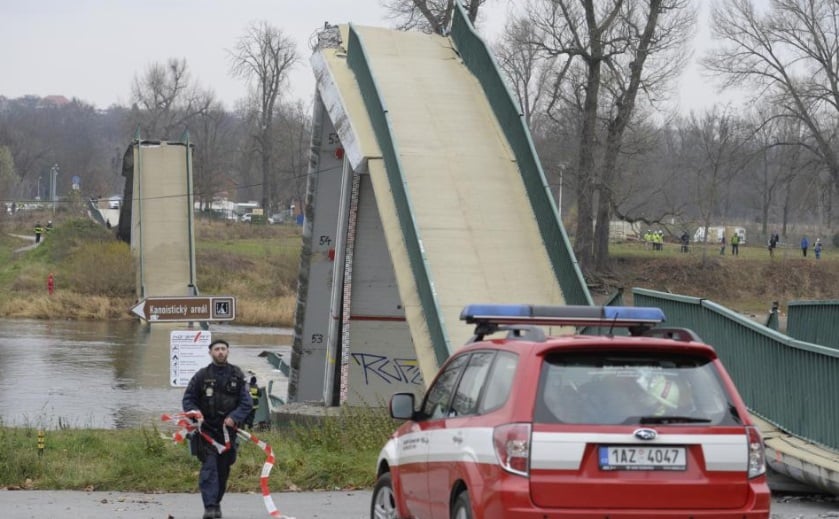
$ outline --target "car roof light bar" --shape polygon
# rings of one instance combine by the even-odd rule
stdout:
[[[591,326],[632,327],[658,324],[665,321],[665,316],[661,308],[653,307],[600,306],[568,305],[558,306],[517,304],[474,304],[465,306],[459,318],[470,324],[487,325],[499,325],[518,324],[566,326]]]

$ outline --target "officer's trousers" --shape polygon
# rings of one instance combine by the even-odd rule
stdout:
[[[203,503],[205,508],[219,506],[226,490],[227,483],[231,467],[236,462],[236,450],[235,447],[219,455],[216,450],[211,448],[206,449],[204,453],[201,469],[199,475],[199,487],[202,497]]]

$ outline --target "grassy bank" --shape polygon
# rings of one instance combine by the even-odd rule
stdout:
[[[778,301],[784,313],[788,302],[798,300],[822,300],[839,299],[839,252],[831,247],[825,249],[820,260],[815,259],[811,250],[806,258],[802,256],[800,249],[792,246],[778,248],[771,257],[765,246],[741,246],[739,256],[731,256],[729,247],[725,255],[719,255],[719,245],[704,246],[692,244],[687,254],[680,253],[678,245],[668,243],[663,251],[657,252],[644,248],[643,244],[630,242],[612,245],[612,271],[598,278],[593,291],[599,291],[600,298],[622,286],[625,290],[625,301],[631,304],[630,288],[637,287],[709,299],[740,313],[759,314],[767,312],[774,301]]]
[[[36,221],[46,221],[48,215],[22,215],[0,221],[0,317],[52,319],[134,319],[129,310],[135,301],[134,288],[135,271],[128,246],[115,240],[112,232],[84,219],[57,220],[53,231],[39,248],[19,253],[13,251],[33,242],[12,236],[18,234],[29,235]],[[681,254],[677,244],[666,244],[663,251],[653,251],[636,242],[610,244],[612,270],[588,278],[595,300],[604,299],[620,287],[628,294],[631,288],[639,287],[707,298],[737,311],[758,313],[768,310],[773,301],[779,301],[784,309],[787,301],[799,299],[839,299],[839,254],[831,247],[825,248],[822,259],[804,258],[795,246],[777,248],[772,258],[763,245],[741,245],[739,256],[719,255],[719,246],[691,244],[688,254]],[[198,219],[196,223],[196,256],[198,287],[203,295],[231,295],[237,298],[236,325],[292,326],[295,306],[301,239],[298,227],[249,224]],[[46,278],[51,271],[56,276],[56,294],[50,298],[46,290]]]
[[[38,453],[38,430],[30,427],[0,428],[0,486],[8,488],[160,492],[190,492],[196,490],[199,461],[190,455],[186,443],[175,444],[170,437],[174,429],[161,422],[160,427],[152,426],[128,430],[63,429],[44,431],[44,450]],[[369,488],[374,484],[376,457],[387,436],[396,427],[385,409],[344,409],[326,418],[318,427],[303,427],[254,433],[271,446],[276,458],[269,482],[271,491]],[[241,442],[238,459],[231,476],[229,487],[232,492],[257,492],[265,455],[256,445]]]
[[[128,311],[135,301],[135,268],[128,245],[116,240],[113,232],[83,218],[56,219],[54,229],[38,248],[15,252],[33,242],[16,236],[29,236],[36,221],[47,221],[45,215],[24,215],[20,213],[13,219],[8,217],[0,223],[0,311],[0,317],[47,319],[135,319]],[[196,224],[196,259],[198,288],[203,295],[231,295],[237,298],[236,325],[289,326],[293,323],[300,244],[299,228],[288,226],[251,225],[237,222],[198,220]],[[54,274],[56,290],[52,297],[47,292],[46,280],[50,272]]]

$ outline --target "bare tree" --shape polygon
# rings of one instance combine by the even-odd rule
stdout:
[[[305,193],[309,155],[309,147],[312,128],[309,115],[311,111],[302,101],[292,103],[283,104],[278,111],[277,140],[284,153],[278,154],[277,161],[279,168],[279,178],[283,181],[277,190],[276,199],[280,202],[287,202],[280,209],[284,209],[292,203],[301,203]]]
[[[208,110],[195,117],[191,126],[191,141],[195,146],[193,156],[194,183],[196,196],[202,208],[208,208],[214,199],[228,187],[236,145],[236,128],[234,119],[224,108],[219,101],[211,105]]]
[[[261,159],[262,185],[262,207],[269,213],[275,209],[276,201],[273,197],[276,191],[275,184],[276,172],[272,163],[273,155],[274,132],[273,127],[276,107],[291,68],[300,60],[295,42],[279,29],[264,21],[251,25],[239,40],[235,50],[231,55],[231,71],[233,75],[253,82],[254,91],[253,95],[257,98],[257,113],[258,125],[253,136]]]
[[[14,188],[19,180],[15,171],[14,160],[11,152],[7,146],[0,145],[0,200],[4,200],[14,199]],[[6,214],[5,208],[0,205],[0,218]]]
[[[534,42],[552,55],[565,57],[562,65],[566,71],[562,79],[571,79],[571,91],[557,82],[556,93],[565,89],[564,98],[582,104],[576,184],[578,211],[574,250],[584,268],[605,269],[608,263],[608,242],[609,222],[615,202],[612,189],[618,174],[617,164],[621,151],[623,136],[633,117],[639,92],[654,101],[684,63],[684,44],[692,26],[695,15],[687,0],[532,0],[528,7],[528,15],[542,35]],[[605,144],[601,149],[598,143],[601,127]],[[567,60],[578,62],[568,67]],[[597,228],[594,233],[595,207]]]
[[[152,63],[142,76],[135,76],[132,88],[132,102],[134,106],[133,124],[139,125],[143,138],[167,140],[178,138],[185,129],[192,117],[207,110],[214,101],[212,92],[203,91],[196,85],[192,83],[185,59],[170,58],[166,64]]]
[[[542,105],[550,87],[554,58],[540,48],[531,44],[537,37],[533,23],[524,16],[508,20],[500,42],[495,46],[494,53],[500,67],[507,77],[513,91],[517,98],[528,127],[533,130],[534,114],[542,109]]]
[[[470,20],[475,23],[477,19],[480,7],[488,0],[381,0],[381,5],[389,12],[389,16],[396,24],[398,29],[403,30],[417,29],[424,32],[442,34],[447,30],[452,19],[455,1],[460,1],[464,7]]]
[[[685,168],[684,184],[693,194],[693,201],[699,213],[701,226],[705,229],[705,236],[708,236],[707,229],[717,219],[725,222],[729,205],[739,194],[730,192],[729,188],[733,179],[740,174],[749,162],[750,158],[746,152],[750,134],[730,111],[714,109],[700,116],[691,113],[686,125],[681,127],[682,162]]]
[[[820,159],[835,185],[839,186],[839,157],[836,146],[839,127],[839,30],[839,4],[834,0],[773,0],[770,10],[764,13],[758,11],[751,0],[731,0],[716,5],[712,15],[714,33],[723,43],[704,60],[705,66],[725,80],[724,85],[746,86],[755,98],[764,99],[778,108],[776,116],[798,121],[803,131],[802,145]]]
[[[684,169],[679,157],[679,145],[676,132],[667,126],[661,127],[648,121],[640,121],[628,129],[622,145],[620,161],[621,175],[617,175],[611,190],[614,218],[631,223],[642,223],[648,227],[653,226],[671,231],[671,222],[677,222],[682,227],[687,216],[690,202],[681,189]]]
[[[763,235],[768,236],[774,208],[783,203],[782,220],[782,230],[786,232],[790,196],[793,192],[793,184],[804,171],[813,168],[816,158],[803,147],[800,141],[801,129],[799,121],[778,116],[777,108],[770,103],[764,102],[757,105],[756,111],[751,114],[747,122],[753,135],[755,166],[749,171],[746,179],[748,191],[755,194],[755,208],[760,213],[761,231]],[[781,194],[786,194],[782,200]]]

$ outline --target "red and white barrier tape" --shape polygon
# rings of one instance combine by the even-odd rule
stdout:
[[[166,422],[171,422],[181,428],[172,435],[173,442],[180,443],[184,441],[189,433],[194,431],[215,447],[220,454],[230,449],[232,445],[229,438],[228,428],[223,426],[225,443],[221,444],[207,434],[201,431],[201,425],[203,418],[198,410],[182,413],[177,413],[173,415],[163,414],[160,418]],[[260,479],[260,488],[262,492],[263,501],[269,516],[285,519],[293,519],[295,518],[280,514],[272,499],[268,485],[268,480],[275,461],[274,455],[271,446],[244,430],[238,428],[235,433],[244,440],[255,444],[266,453],[266,459],[262,469]]]

